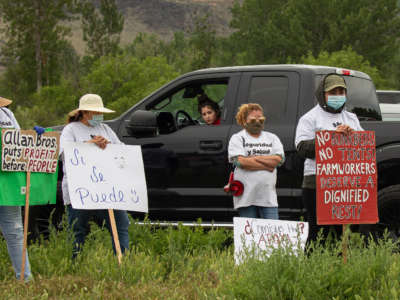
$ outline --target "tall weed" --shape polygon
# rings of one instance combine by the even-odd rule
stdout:
[[[0,299],[395,299],[399,299],[400,260],[397,244],[386,238],[378,241],[370,240],[366,243],[361,236],[352,233],[348,240],[347,263],[343,263],[342,248],[342,241],[333,239],[312,244],[306,252],[295,253],[284,249],[274,251],[271,256],[259,260],[248,256],[241,265],[235,265],[232,241],[232,231],[219,229],[192,228],[181,226],[163,228],[146,222],[143,226],[132,220],[129,230],[131,241],[131,248],[123,257],[122,264],[118,265],[117,259],[113,252],[110,233],[94,224],[91,225],[91,231],[81,252],[75,260],[71,259],[73,238],[64,219],[62,230],[51,229],[48,240],[41,239],[28,247],[34,278],[32,282],[25,284],[15,280],[13,271],[9,260],[5,242],[0,239]]]

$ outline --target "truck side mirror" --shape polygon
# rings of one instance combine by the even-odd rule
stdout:
[[[153,137],[157,135],[157,125],[156,116],[153,112],[149,111],[141,110],[137,110],[132,114],[128,124],[126,127],[127,133],[131,136],[138,138]]]

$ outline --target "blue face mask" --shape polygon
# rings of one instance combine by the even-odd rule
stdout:
[[[103,114],[99,114],[97,115],[93,115],[91,120],[88,120],[89,125],[93,127],[95,127],[99,125],[103,122],[104,118]]]
[[[340,108],[345,104],[346,100],[346,96],[344,95],[328,95],[327,105],[332,108],[336,110]]]

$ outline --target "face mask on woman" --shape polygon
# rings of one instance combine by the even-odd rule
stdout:
[[[95,127],[99,125],[104,121],[104,117],[103,114],[95,114],[97,115],[93,115],[91,120],[88,120],[89,125],[93,127]]]
[[[265,118],[261,118],[259,119],[252,119],[248,122],[245,125],[245,129],[251,134],[258,134],[263,130]]]
[[[346,96],[344,95],[328,95],[327,104],[330,107],[336,110],[338,109],[344,105],[346,101]]]

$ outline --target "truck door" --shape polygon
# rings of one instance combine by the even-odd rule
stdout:
[[[227,160],[227,150],[228,136],[233,120],[233,112],[239,78],[238,74],[232,73],[222,74],[200,75],[183,78],[158,91],[133,109],[131,113],[126,114],[123,124],[129,124],[131,114],[137,110],[151,111],[157,116],[158,132],[155,136],[139,138],[129,136],[124,125],[121,126],[119,135],[124,144],[141,145],[144,161],[149,200],[150,217],[154,220],[185,221],[194,221],[201,217],[203,221],[222,221],[232,217],[232,200],[224,194],[223,188],[228,178],[229,167]],[[205,125],[198,111],[198,100],[201,95],[205,95],[220,106],[221,112],[220,125]]]
[[[264,129],[277,135],[280,139],[284,147],[286,159],[284,165],[278,168],[277,189],[280,219],[293,219],[297,217],[302,208],[301,195],[301,181],[302,175],[299,170],[295,165],[297,160],[294,142],[297,106],[299,94],[300,76],[297,72],[281,71],[283,72],[276,71],[272,72],[244,72],[241,81],[241,86],[238,97],[238,105],[251,102],[260,104],[263,108],[266,120]],[[232,127],[231,135],[243,128],[236,125]]]

